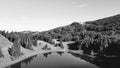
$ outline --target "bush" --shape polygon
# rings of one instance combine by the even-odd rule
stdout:
[[[0,57],[4,57],[4,56],[2,52],[1,47],[0,48]]]

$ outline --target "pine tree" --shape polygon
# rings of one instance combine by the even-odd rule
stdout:
[[[33,49],[32,46],[33,45],[29,36],[27,34],[27,38],[26,43],[27,48],[32,50]]]
[[[9,51],[10,55],[16,58],[20,56],[21,56],[22,53],[21,52],[20,38],[16,38],[14,42],[12,47],[8,49],[10,50]]]
[[[31,49],[33,49],[32,46],[33,44],[31,38],[30,40],[30,36],[26,35],[21,35],[21,42],[20,40],[21,45],[25,48],[33,50]]]

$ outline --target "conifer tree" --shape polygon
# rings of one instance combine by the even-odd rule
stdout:
[[[20,38],[18,36],[13,43],[13,45],[10,49],[9,47],[9,51],[10,55],[17,58],[17,57],[21,56],[22,53],[21,52]]]

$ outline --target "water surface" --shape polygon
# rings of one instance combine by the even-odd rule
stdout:
[[[100,68],[95,65],[89,62],[84,60],[85,59],[79,59],[81,58],[77,57],[73,54],[65,52],[50,52],[42,54],[41,54],[31,57],[20,62],[15,64],[8,67],[6,68]]]

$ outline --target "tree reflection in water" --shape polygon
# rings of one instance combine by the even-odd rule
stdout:
[[[57,52],[55,53],[59,54],[61,57],[63,53],[64,55],[64,52]]]
[[[31,57],[27,59],[26,59],[23,61],[21,62],[24,63],[27,65],[30,64],[33,59],[37,57],[37,55]]]
[[[15,64],[7,67],[5,68],[21,68],[21,64],[29,65],[33,59],[37,57],[37,55],[33,56],[29,58],[25,59],[25,60]],[[49,53],[44,53],[43,56],[47,58],[48,56],[52,54],[52,52],[47,52]],[[60,55],[61,56],[63,56],[61,55],[65,52],[54,52]]]
[[[7,67],[5,68],[21,68],[21,64],[25,64],[24,63],[27,65],[30,64],[32,60],[36,57],[38,56],[36,55],[34,56],[33,56],[29,58],[25,59],[25,60],[20,62]]]
[[[119,57],[113,57],[115,58],[111,57],[98,57],[94,58],[87,56],[79,54],[73,53],[70,54],[72,55],[79,58],[89,62],[96,65],[97,66],[101,68],[120,68],[120,63],[119,65],[120,59]]]
[[[43,56],[47,58],[49,54],[50,56],[52,54],[52,52],[47,52],[49,53],[44,53]]]
[[[49,53],[44,53],[43,56],[47,58],[47,57],[53,53],[53,52],[48,52]],[[55,53],[59,54],[61,57],[64,52],[61,52],[57,51],[59,52],[54,52]]]
[[[21,62],[18,63],[7,67],[4,68],[21,68]]]

